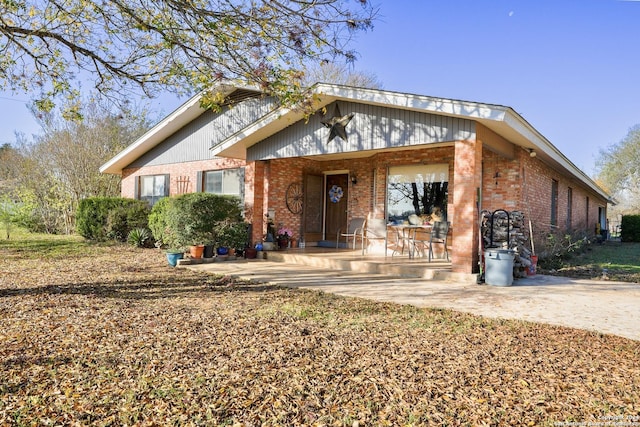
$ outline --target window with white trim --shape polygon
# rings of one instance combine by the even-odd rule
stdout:
[[[387,181],[387,221],[397,223],[408,221],[410,214],[425,218],[437,215],[441,221],[447,221],[448,186],[449,168],[448,164],[431,164],[429,165],[410,165],[389,167]]]
[[[169,195],[169,175],[164,174],[162,175],[153,175],[139,176],[137,182],[137,189],[136,194],[138,199],[147,201],[151,207],[160,199]]]
[[[208,171],[204,171],[198,174],[198,191],[216,194],[237,196],[243,201],[244,193],[244,168],[235,168],[233,169],[216,170]]]

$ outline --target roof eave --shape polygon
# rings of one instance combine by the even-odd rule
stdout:
[[[130,145],[106,163],[99,168],[101,173],[121,175],[124,168],[163,140],[192,120],[196,118],[205,111],[199,105],[201,94],[194,96],[149,130]]]
[[[99,169],[101,173],[121,175],[122,170],[138,158],[163,141],[168,137],[207,111],[199,105],[204,92],[200,92],[188,100],[167,116],[121,152],[104,164]],[[243,89],[258,90],[252,86],[223,83],[218,85],[215,89],[227,95],[238,89]]]
[[[545,155],[568,171],[606,200],[611,201],[610,195],[596,184],[584,171],[579,168],[563,154],[546,138],[539,132],[521,116],[512,109],[508,113],[505,118],[505,123],[510,127],[523,136],[526,140],[531,142],[534,147],[529,147],[522,145],[526,148],[533,148],[541,154]]]
[[[395,92],[322,83],[318,83],[311,88],[313,110],[315,111],[337,100],[365,103],[371,105],[396,108],[417,111],[427,111],[433,114],[459,117],[474,120],[503,120],[508,107],[479,103]],[[211,154],[219,156],[246,159],[246,149],[292,124],[304,117],[304,112],[294,108],[280,107],[211,148]]]

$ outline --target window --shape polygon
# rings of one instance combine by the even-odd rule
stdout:
[[[586,198],[586,207],[585,218],[586,224],[587,230],[589,226],[590,228],[589,212],[590,206],[590,201],[588,195]]]
[[[567,193],[567,214],[566,225],[567,231],[570,231],[572,227],[572,189],[573,188],[569,187]]]
[[[442,221],[447,221],[448,185],[448,164],[435,164],[431,165],[419,165],[390,167],[388,172],[387,189],[387,221],[392,222],[400,222],[407,221],[410,215],[420,215],[439,214]]]
[[[140,176],[136,182],[137,189],[136,190],[136,195],[139,200],[144,200],[148,202],[151,207],[160,199],[169,195],[169,175],[149,175],[147,176]]]
[[[198,174],[198,191],[217,194],[238,196],[243,200],[244,192],[244,168],[237,168],[235,169],[230,169],[210,171],[205,171]]]
[[[553,227],[558,225],[557,219],[558,221],[558,181],[552,179],[551,198],[551,218],[550,222]]]

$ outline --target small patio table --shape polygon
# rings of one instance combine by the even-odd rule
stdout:
[[[428,241],[428,237],[419,239],[418,236],[422,237],[425,235],[429,235],[431,231],[431,225],[429,224],[420,225],[406,224],[389,224],[389,228],[396,238],[394,250],[392,256],[397,252],[404,253],[404,247],[407,246],[408,251],[408,255],[410,259],[414,258],[418,243],[423,245],[425,241]]]

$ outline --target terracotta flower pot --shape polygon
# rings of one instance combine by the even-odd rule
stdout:
[[[190,254],[191,258],[197,259],[202,258],[202,257],[204,250],[204,245],[194,245],[190,247]]]
[[[248,259],[255,259],[257,256],[257,249],[255,248],[246,248],[245,251],[245,257]]]

